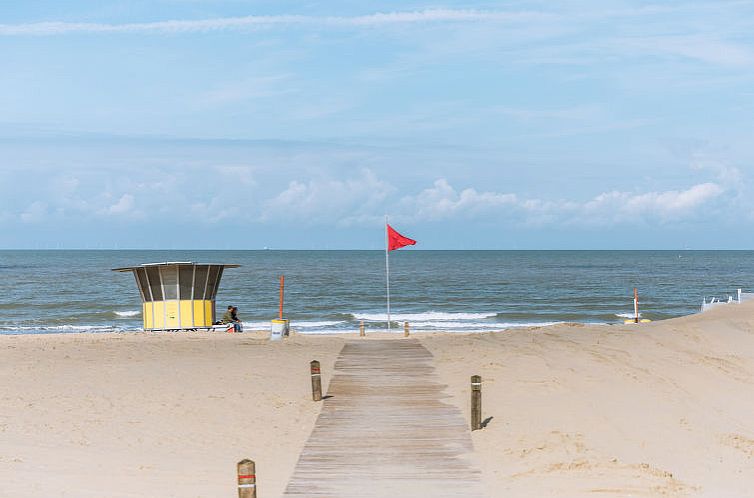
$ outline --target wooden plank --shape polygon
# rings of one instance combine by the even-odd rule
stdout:
[[[348,342],[344,347],[335,365],[335,371],[321,413],[300,457],[285,493],[289,497],[434,497],[483,497],[479,472],[470,460],[469,455],[473,450],[467,425],[458,409],[442,400],[448,396],[434,371],[431,354],[416,339]]]

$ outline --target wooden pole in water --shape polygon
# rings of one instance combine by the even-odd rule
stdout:
[[[360,337],[365,337],[365,326],[364,321],[360,321],[359,329],[359,333]]]
[[[639,319],[638,300],[638,293],[637,288],[634,288],[634,302],[635,314],[634,321],[635,323],[639,323]]]
[[[284,295],[284,283],[285,279],[284,275],[281,275],[280,278],[279,302],[279,319],[283,321],[283,315]]]
[[[237,463],[238,489],[238,498],[257,498],[256,487],[255,462],[246,458],[245,459]]]
[[[471,429],[472,431],[481,429],[481,376],[475,375],[471,377]]]
[[[407,322],[404,322],[404,337],[409,337],[409,322],[405,321]]]
[[[321,381],[320,364],[318,360],[313,360],[310,364],[311,379],[312,387],[312,393],[313,401],[321,401],[322,399]]]

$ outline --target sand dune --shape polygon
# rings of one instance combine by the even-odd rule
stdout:
[[[667,496],[745,497],[754,486],[754,398],[750,394],[754,380],[754,303],[721,307],[700,315],[636,326],[560,326],[475,335],[431,334],[418,336],[434,356],[434,365],[454,403],[468,416],[469,375],[483,375],[483,414],[491,419],[485,430],[473,432],[474,459],[481,469],[487,492],[490,497]],[[308,361],[320,359],[326,386],[336,358],[345,340],[364,340],[354,336],[296,336],[283,343],[269,343],[262,334],[139,334],[80,334],[0,337],[0,372],[3,388],[0,409],[0,496],[206,496],[235,496],[234,463],[245,456],[257,460],[260,497],[281,495],[316,419],[320,405],[310,401]]]
[[[434,353],[438,370],[456,395],[452,401],[467,409],[468,375],[478,373],[484,377],[485,416],[493,417],[486,429],[473,433],[474,444],[486,478],[489,496],[687,496],[738,497],[751,496],[754,465],[754,399],[750,394],[754,380],[754,303],[724,307],[700,315],[642,325],[589,327],[561,326],[535,330],[461,337],[452,336],[425,338],[424,345]]]

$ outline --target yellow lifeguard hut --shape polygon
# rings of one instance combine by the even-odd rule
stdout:
[[[215,302],[217,292],[224,269],[240,267],[235,264],[202,264],[190,262],[165,262],[148,264],[132,267],[117,268],[112,271],[133,273],[142,298],[142,306],[143,326],[145,330],[185,330],[211,328],[216,319]]]

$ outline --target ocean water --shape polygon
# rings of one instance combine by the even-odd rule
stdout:
[[[391,286],[392,318],[396,332],[409,320],[412,330],[457,332],[492,331],[565,322],[616,324],[633,315],[633,287],[639,287],[642,318],[660,320],[698,312],[703,297],[735,295],[736,289],[754,290],[754,251],[423,251],[410,249],[391,252]],[[241,268],[225,270],[216,303],[220,314],[229,303],[237,306],[247,328],[269,328],[269,320],[277,316],[279,274],[286,277],[286,316],[299,333],[354,332],[362,319],[370,330],[386,329],[384,252],[378,251],[0,251],[0,334],[125,331],[141,328],[141,301],[132,275],[112,272],[111,268],[163,261],[186,261],[242,264]]]

